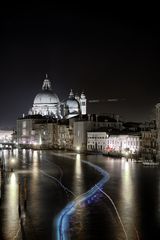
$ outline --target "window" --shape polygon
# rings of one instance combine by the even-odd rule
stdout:
[[[26,121],[23,121],[22,126],[24,128],[26,128]]]
[[[26,129],[23,129],[22,131],[22,135],[24,135],[25,137],[26,133]]]

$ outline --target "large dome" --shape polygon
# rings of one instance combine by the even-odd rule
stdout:
[[[55,104],[59,103],[59,99],[58,96],[50,91],[44,91],[41,93],[37,94],[34,100],[34,104],[36,105],[37,104]]]
[[[36,96],[34,99],[33,106],[31,110],[30,109],[29,114],[40,114],[43,116],[52,116],[56,118],[59,118],[61,114],[60,113],[60,102],[58,96],[54,93],[53,93],[51,84],[50,79],[49,81],[47,74],[46,77],[43,82],[42,89],[42,91],[36,95]]]

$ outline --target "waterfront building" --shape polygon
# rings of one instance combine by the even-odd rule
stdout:
[[[109,136],[107,132],[103,132],[105,131],[100,132],[94,131],[96,132],[87,132],[87,150],[90,151],[102,152],[105,151],[106,145],[106,140],[108,137]]]
[[[154,159],[156,158],[157,142],[157,136],[156,123],[155,121],[151,121],[149,122],[145,122],[140,125],[141,131],[140,130],[141,140],[141,144],[140,148],[141,150],[141,154],[142,158],[147,159]]]
[[[58,123],[54,124],[53,131],[53,147],[57,149],[70,150],[74,149],[73,148],[73,128],[70,120],[67,120],[63,121],[59,121]]]
[[[0,143],[11,142],[12,142],[13,138],[13,132],[14,134],[13,130],[0,130]]]
[[[140,150],[140,136],[138,136],[130,134],[122,134],[122,133],[118,135],[117,134],[113,135],[115,134],[110,135],[106,140],[106,150],[109,151],[114,151],[120,153],[124,155],[131,154],[138,154]]]
[[[0,130],[0,149],[11,149],[16,143],[15,139],[14,138],[14,131],[12,130]]]
[[[31,115],[33,116],[28,115],[30,116],[25,116],[18,119],[17,122],[17,139],[19,146],[29,148],[54,149],[52,148],[59,149],[65,149],[72,150],[73,148],[73,119],[66,120],[64,119],[58,120],[44,116],[38,115]]]
[[[88,142],[87,134],[88,132],[97,131],[97,129],[102,128],[107,128],[108,133],[109,132],[114,129],[120,131],[123,127],[121,122],[113,118],[106,115],[100,115],[92,114],[87,116],[89,117],[84,120],[85,119],[80,119],[74,122],[73,134],[74,138],[73,143],[73,149],[79,149],[79,151],[87,151],[88,145],[87,140]],[[101,145],[98,144],[99,148]]]
[[[17,141],[20,146],[31,147],[39,147],[52,148],[53,146],[53,127],[55,123],[55,120],[51,118],[46,118],[45,116],[39,115],[34,115],[30,116],[31,115],[17,119]]]
[[[95,122],[93,121],[87,120],[83,121],[85,120],[77,120],[79,121],[75,121],[73,125],[73,149],[79,151],[81,151],[82,152],[87,150],[87,132],[93,129],[94,129],[95,125]]]
[[[87,135],[87,150],[90,151],[106,152],[107,153],[115,152],[118,154],[126,155],[127,154],[138,154],[140,150],[140,136],[138,136],[131,134],[124,134],[121,132],[115,134],[107,132],[107,128],[106,131],[98,131],[88,132]]]

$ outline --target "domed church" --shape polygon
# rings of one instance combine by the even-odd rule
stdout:
[[[60,110],[60,102],[58,96],[54,93],[53,92],[50,80],[49,81],[48,77],[46,73],[46,78],[44,79],[42,87],[42,91],[36,95],[34,99],[33,106],[29,111],[29,115],[35,115],[39,114],[43,116],[52,116],[56,118],[60,118],[61,117]]]
[[[83,92],[80,97],[76,94],[76,96],[74,96],[72,89],[67,100],[61,103],[57,95],[57,94],[54,93],[52,89],[51,82],[48,78],[48,77],[47,73],[46,76],[43,82],[42,89],[42,91],[36,95],[34,99],[33,106],[29,111],[28,114],[31,115],[35,115],[50,116],[54,118],[59,119],[65,118],[67,119],[80,115],[86,115],[86,104],[87,102],[86,97]]]

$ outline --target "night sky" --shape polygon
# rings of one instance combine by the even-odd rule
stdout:
[[[51,81],[52,80],[54,92],[58,94],[60,100],[66,99],[71,88],[76,93],[85,92],[88,100],[97,99],[102,100],[102,103],[88,103],[88,112],[104,113],[116,112],[125,120],[142,121],[150,119],[154,105],[160,100],[160,50],[159,46],[160,42],[160,25],[158,8],[149,6],[127,6],[119,8],[94,5],[90,6],[82,5],[49,5],[45,4],[34,7],[27,6],[17,6],[0,9],[0,23],[1,27],[0,50],[0,127],[14,127],[16,124],[16,119],[24,113],[27,113],[33,102],[34,97],[41,90],[42,82],[47,72]],[[117,102],[106,102],[111,98],[116,98],[121,99]]]

